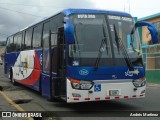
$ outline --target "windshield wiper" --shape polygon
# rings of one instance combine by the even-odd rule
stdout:
[[[105,33],[105,29],[103,25],[102,24],[102,28],[104,37],[101,42],[100,49],[99,47],[99,52],[95,62],[94,69],[95,70],[99,69],[98,68],[99,63],[102,56],[102,54],[105,50],[106,49],[108,55],[108,50],[107,41],[107,37]]]
[[[122,53],[123,55],[127,65],[129,69],[129,70],[133,70],[133,65],[130,59],[126,49],[124,45],[122,40],[118,35],[115,25],[114,26],[115,39],[117,46],[118,52],[120,55],[120,51],[119,51],[121,47]]]
[[[97,70],[98,68],[99,63],[102,56],[102,54],[105,50],[106,48],[107,50],[106,39],[107,38],[103,38],[101,42],[101,44],[99,50],[98,57],[97,55],[96,61],[94,66],[94,70]],[[108,53],[108,50],[107,51]]]
[[[108,46],[106,39],[107,37],[105,31],[104,25],[102,25],[104,38],[104,41],[106,45],[106,50],[108,55],[108,47],[107,44]]]

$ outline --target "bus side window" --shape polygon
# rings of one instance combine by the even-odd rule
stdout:
[[[7,39],[6,49],[7,47],[7,49],[8,54],[11,50],[10,43],[10,38]]]
[[[31,45],[32,33],[32,28],[29,28],[29,29],[25,31],[25,40],[24,49],[31,49]]]
[[[15,51],[20,51],[21,49],[21,44],[22,38],[22,34],[20,33],[21,34],[16,34],[14,37],[14,43]]]
[[[22,39],[21,46],[21,50],[24,50],[25,46],[24,47],[25,43],[24,36],[25,38],[24,34],[25,36],[25,31],[23,31],[22,34]]]
[[[17,51],[18,49],[17,45],[18,47],[17,43],[18,43],[17,35],[15,35],[14,38],[14,47],[15,47],[14,51]]]
[[[41,47],[41,39],[42,29],[42,25],[41,24],[39,25],[38,26],[34,28],[33,33],[33,42],[32,45],[33,43],[33,48],[36,48]]]
[[[57,73],[58,66],[58,62],[57,59],[58,53],[57,40],[57,33],[52,33],[51,36],[51,48],[52,56],[51,54],[52,60],[52,65],[51,63],[52,67],[52,71],[56,73]]]
[[[55,33],[53,34],[51,34],[51,45],[52,47],[56,47],[57,45],[57,34]]]
[[[48,73],[49,75],[50,71],[50,58],[49,43],[49,31],[50,29],[49,22],[45,22],[47,23],[44,23],[43,32],[43,45],[42,43],[43,51],[43,56],[42,60],[43,62],[42,61],[43,65],[43,72]]]
[[[13,40],[13,36],[10,36],[7,40],[7,45],[6,43],[7,49],[7,51],[8,53],[14,51],[15,47],[14,46]]]
[[[17,51],[20,51],[21,49],[22,36],[21,32],[20,34],[17,35],[17,43],[16,47]]]

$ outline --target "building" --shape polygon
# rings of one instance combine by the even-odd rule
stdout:
[[[4,61],[4,54],[6,43],[6,41],[0,41],[0,59]]]
[[[0,56],[1,58],[0,59],[4,60],[4,54],[5,46],[0,46]]]
[[[155,25],[155,26],[157,29],[158,30],[159,42],[158,44],[152,44],[152,42],[150,34],[147,28],[148,27],[144,27],[140,28],[140,35],[142,44],[143,56],[144,64],[146,68],[146,77],[148,82],[160,83],[160,13],[156,13],[158,14],[151,15],[143,18],[138,19],[138,21],[143,21],[150,22]]]

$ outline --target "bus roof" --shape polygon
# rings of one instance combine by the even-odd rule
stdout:
[[[131,15],[127,13],[118,11],[100,10],[96,9],[98,10],[94,9],[74,9],[70,8],[68,9],[64,9],[64,10],[57,13],[48,17],[43,18],[42,20],[38,22],[38,23],[43,21],[48,19],[61,13],[62,13],[66,16],[68,16],[72,14],[104,14],[119,15],[129,17],[131,17]],[[35,24],[32,24],[26,27],[27,28],[33,25],[37,24],[37,23],[33,23]]]
[[[52,17],[57,15],[61,13],[62,13],[66,16],[68,16],[72,14],[107,14],[116,15],[120,15],[128,17],[131,17],[131,15],[127,13],[118,11],[111,11],[107,10],[109,11],[104,10],[100,10],[96,9],[98,10],[94,9],[74,9],[70,8],[68,9],[64,9],[64,10],[57,13],[48,17],[43,18],[41,21],[38,22],[41,22]],[[32,25],[33,25],[35,24],[31,24],[30,26],[27,27],[30,27]]]
[[[127,13],[118,11],[103,10],[93,9],[76,9],[68,8],[70,9],[65,9],[62,11],[61,11],[56,14],[52,15],[48,17],[46,17],[39,21],[40,22],[33,23],[17,32],[9,36],[8,37],[12,36],[12,35],[17,34],[17,33],[22,31],[26,29],[39,23],[43,21],[53,17],[54,16],[58,15],[58,14],[62,13],[66,16],[68,16],[72,14],[108,14],[115,15],[119,15],[127,17],[131,17],[131,15]]]
[[[86,14],[84,13],[89,14],[94,14],[92,13],[99,14],[106,14],[119,15],[131,17],[131,15],[127,13],[123,12],[115,11],[103,10],[89,9],[67,9],[63,10],[63,13],[67,16],[73,14],[79,14],[83,13]]]

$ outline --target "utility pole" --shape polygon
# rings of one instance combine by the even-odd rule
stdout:
[[[129,8],[129,14],[130,12],[130,0],[128,0]]]
[[[126,4],[127,6],[129,14],[130,12],[130,0],[126,0],[128,1],[125,1],[124,6],[124,12],[128,11],[126,9]]]

